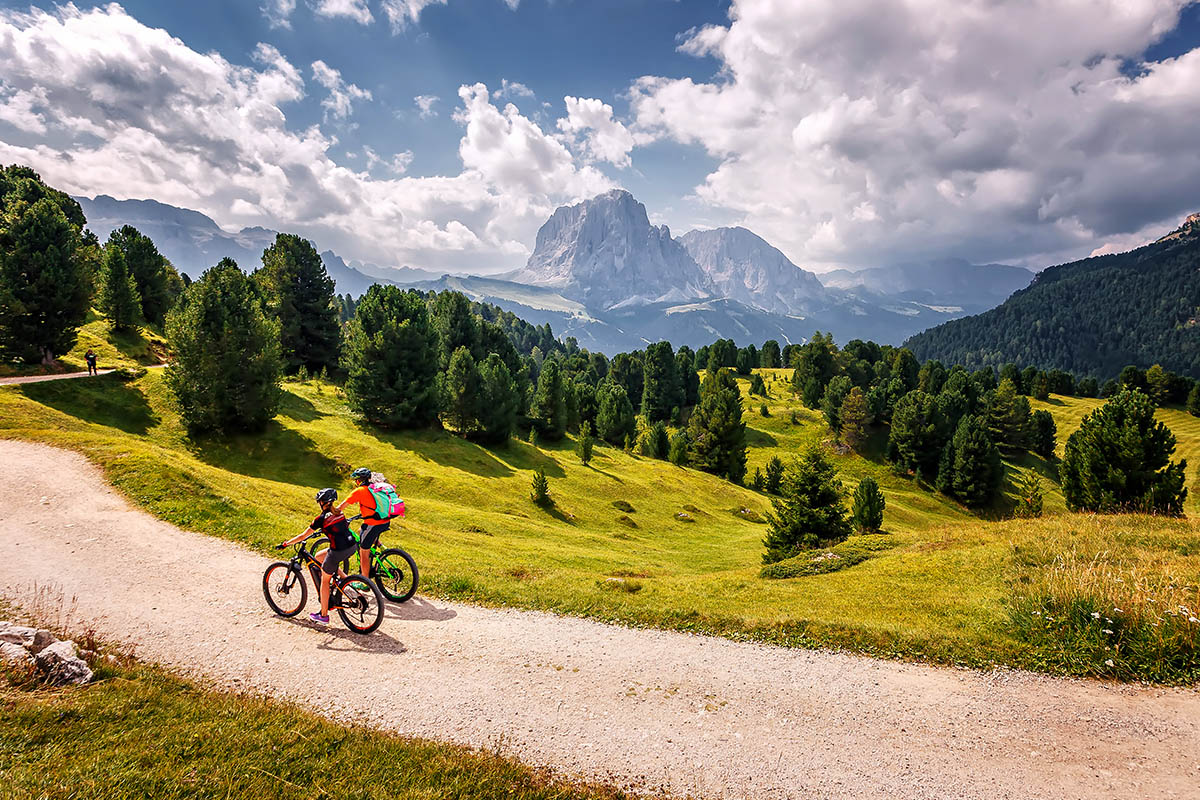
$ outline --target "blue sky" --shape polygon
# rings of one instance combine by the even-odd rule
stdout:
[[[70,192],[156,199],[202,211],[229,229],[255,224],[300,232],[350,258],[472,272],[513,268],[526,259],[539,223],[556,207],[613,187],[626,187],[677,234],[697,225],[742,224],[763,235],[803,267],[870,266],[943,256],[1038,265],[1133,246],[1168,230],[1200,205],[1200,157],[1193,141],[1200,115],[1200,5],[1183,0],[1032,0],[1019,6],[976,0],[282,0],[174,3],[130,1],[120,4],[0,3],[0,161],[27,161]]]

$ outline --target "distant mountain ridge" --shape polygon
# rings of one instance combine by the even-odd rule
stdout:
[[[1156,363],[1185,376],[1200,378],[1200,214],[1192,214],[1177,230],[1150,244],[1125,253],[1090,258],[1044,269],[1030,284],[997,307],[981,314],[952,321],[911,337],[906,343],[920,359],[934,358],[971,367],[996,366],[1009,362],[1061,369],[1102,378],[1114,377],[1127,363],[1146,368]]]
[[[818,277],[825,286],[837,289],[864,289],[874,293],[939,304],[962,306],[972,310],[993,306],[1005,300],[1014,292],[1027,286],[1035,274],[1024,267],[999,264],[974,265],[962,259],[947,258],[920,263],[903,263],[887,267],[870,268],[857,271],[841,269],[824,273]]]

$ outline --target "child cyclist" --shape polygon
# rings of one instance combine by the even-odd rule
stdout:
[[[340,510],[332,508],[338,497],[336,489],[326,488],[318,492],[315,498],[321,508],[321,512],[304,532],[286,542],[277,545],[277,549],[283,549],[299,542],[316,532],[322,532],[328,540],[329,548],[316,556],[321,561],[320,612],[310,614],[311,620],[323,624],[328,624],[329,620],[330,590],[331,580],[341,562],[349,560],[353,555],[357,546],[347,520]]]
[[[353,471],[351,475],[356,487],[346,499],[336,509],[341,512],[348,504],[357,503],[363,522],[359,539],[359,563],[360,573],[367,577],[371,577],[371,549],[378,541],[381,534],[390,529],[390,520],[381,517],[376,508],[376,500],[369,487],[372,479],[372,471],[364,467]]]

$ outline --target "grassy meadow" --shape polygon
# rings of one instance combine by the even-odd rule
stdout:
[[[333,384],[289,382],[282,411],[263,436],[197,442],[186,438],[159,373],[128,382],[112,377],[0,388],[0,434],[73,448],[90,457],[133,502],[182,527],[246,543],[260,551],[302,529],[312,515],[314,490],[329,484],[345,490],[350,469],[366,464],[394,479],[407,503],[409,516],[385,538],[410,550],[422,568],[422,591],[441,597],[553,611],[630,624],[709,633],[794,646],[843,648],[868,654],[980,666],[1000,664],[1060,673],[1180,683],[1200,679],[1200,624],[1187,622],[1200,603],[1200,525],[1193,521],[1130,516],[1102,517],[1068,514],[1053,482],[1054,466],[1030,455],[1008,465],[1011,472],[1035,470],[1047,477],[1047,516],[1037,520],[1006,520],[1003,504],[982,519],[895,471],[881,458],[882,442],[873,442],[865,454],[832,455],[848,492],[866,474],[876,478],[887,499],[884,543],[854,549],[865,557],[846,569],[777,580],[759,577],[768,497],[706,474],[599,446],[589,467],[579,463],[570,440],[537,448],[517,440],[491,450],[440,432],[383,434],[355,420]],[[832,437],[818,413],[802,408],[788,390],[785,370],[766,371],[768,417],[760,414],[762,398],[746,396],[750,473],[776,454],[786,459],[800,448]],[[1161,416],[1176,433],[1193,477],[1200,459],[1200,420],[1168,409]],[[1095,401],[1053,397],[1047,406],[1058,420],[1060,444]],[[537,467],[544,468],[556,506],[545,511],[529,501],[530,478]],[[1186,506],[1194,519],[1200,493],[1194,488]],[[1102,622],[1116,612],[1126,627]]]

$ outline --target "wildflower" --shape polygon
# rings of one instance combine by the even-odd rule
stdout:
[[[1098,620],[1101,616],[1099,612],[1092,612],[1091,615],[1093,618]]]
[[[1113,611],[1116,613],[1123,613],[1122,609],[1114,607]]]
[[[1106,666],[1110,667],[1110,668],[1115,666],[1114,662],[1112,659],[1108,659],[1104,662]]]
[[[1113,634],[1113,630],[1109,629],[1103,629],[1102,633],[1110,635]]]
[[[1189,617],[1189,622],[1196,624],[1196,623],[1200,623],[1200,618],[1199,618],[1192,616],[1193,617]]]

